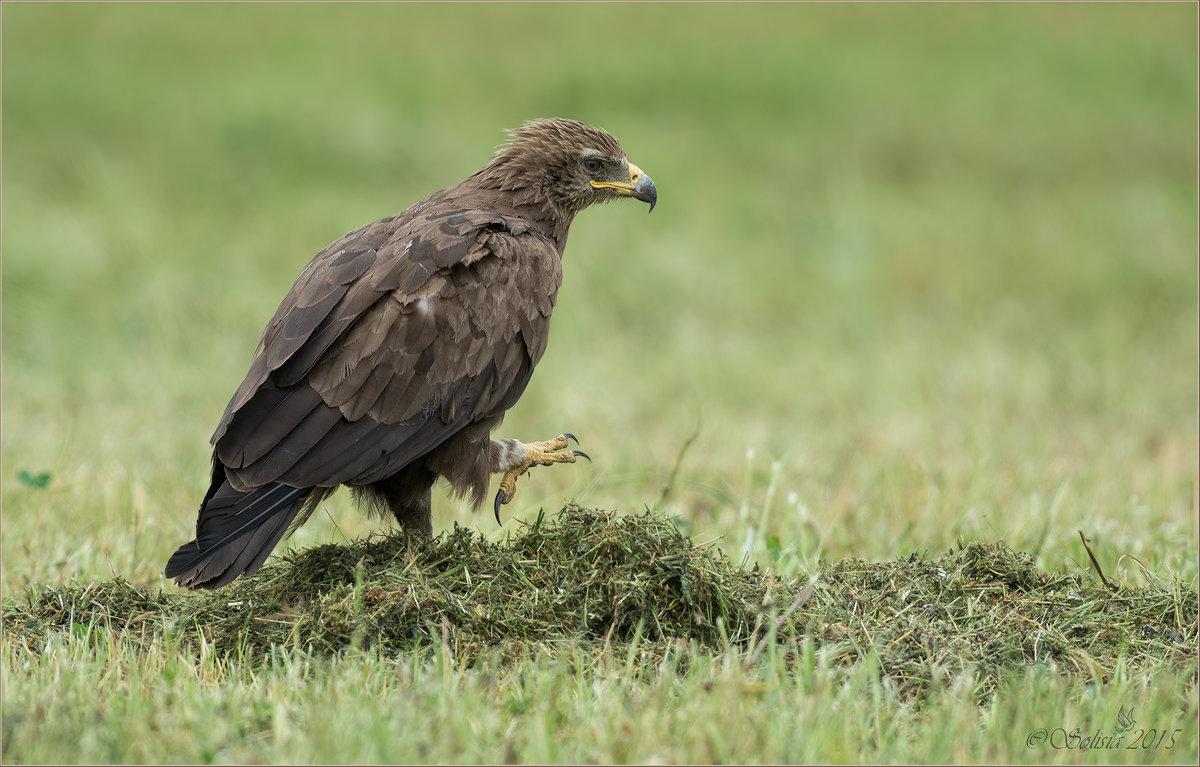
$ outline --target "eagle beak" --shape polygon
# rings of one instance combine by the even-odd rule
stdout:
[[[592,188],[607,188],[612,189],[621,196],[629,196],[650,204],[650,212],[654,208],[657,198],[656,188],[651,178],[633,163],[629,163],[628,169],[629,173],[629,183],[590,181]]]

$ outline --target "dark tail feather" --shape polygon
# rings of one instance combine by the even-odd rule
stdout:
[[[233,489],[227,481],[223,481],[215,491],[211,490],[199,513],[196,539],[181,546],[166,564],[165,575],[186,588],[219,588],[231,582],[240,574],[251,575],[259,569],[266,558],[284,536],[313,488],[295,488],[275,482],[245,493]]]

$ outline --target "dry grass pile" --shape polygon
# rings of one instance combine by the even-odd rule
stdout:
[[[1160,582],[1156,588],[1105,587],[1089,574],[1049,574],[1038,569],[1030,556],[1010,550],[1006,545],[973,543],[935,558],[910,557],[880,564],[851,560],[821,567],[822,587],[815,589],[805,617],[808,632],[822,643],[842,648],[841,655],[847,663],[859,659],[868,647],[878,654],[882,670],[900,687],[913,694],[968,667],[977,670],[977,696],[986,695],[1006,672],[1039,663],[1060,672],[1099,682],[1110,680],[1119,667],[1132,672],[1164,666],[1194,668],[1197,652],[1197,591],[1177,581]]]
[[[792,664],[802,662],[801,644],[808,641],[827,662],[850,664],[876,656],[882,673],[904,693],[915,698],[940,681],[973,667],[981,697],[1006,673],[1036,663],[1090,680],[1108,680],[1119,667],[1134,670],[1196,663],[1197,594],[1190,586],[1170,581],[1148,589],[1106,588],[1087,575],[1048,574],[1002,544],[971,544],[938,557],[913,557],[882,563],[850,561],[822,565],[812,576],[784,583],[771,574],[737,567],[714,548],[694,545],[669,518],[657,514],[621,515],[569,506],[553,518],[542,518],[494,544],[461,527],[430,542],[379,536],[346,545],[326,545],[289,555],[221,591],[195,594],[141,589],[120,580],[41,590],[4,604],[4,635],[37,651],[56,632],[115,634],[144,650],[167,642],[179,651],[213,651],[251,663],[269,662],[275,644],[328,655],[356,646],[390,655],[445,646],[465,662],[487,652],[522,655],[567,644],[600,647],[637,642],[657,654],[682,641],[699,651],[752,650],[745,657],[757,659],[768,642],[778,643]]]

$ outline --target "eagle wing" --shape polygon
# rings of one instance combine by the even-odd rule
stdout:
[[[371,484],[387,477],[432,450],[472,422],[499,416],[518,400],[546,346],[549,318],[561,279],[561,257],[553,242],[521,220],[478,209],[445,210],[432,200],[354,231],[327,247],[304,269],[263,333],[245,380],[230,402],[211,442],[232,486],[243,492],[275,482],[297,487]]]

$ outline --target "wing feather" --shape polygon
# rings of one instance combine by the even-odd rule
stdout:
[[[213,439],[217,454],[237,490],[279,482],[296,487],[368,484],[389,476],[432,450],[472,422],[494,418],[517,401],[545,347],[549,315],[561,277],[560,254],[552,242],[520,220],[481,210],[441,210],[436,203],[353,231],[325,250],[303,271],[264,332],[247,377],[230,403]]]

